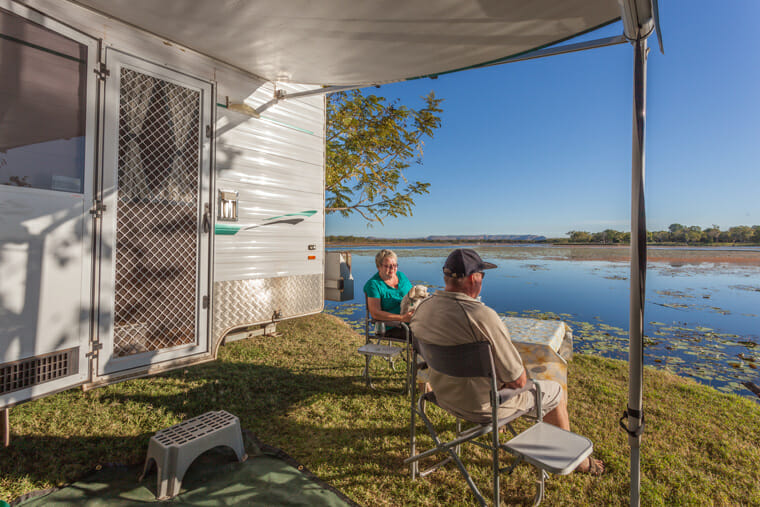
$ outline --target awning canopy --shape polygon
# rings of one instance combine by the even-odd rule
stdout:
[[[324,85],[365,85],[386,83],[449,72],[490,63],[562,41],[614,21],[621,16],[618,0],[331,0],[256,0],[217,0],[213,2],[178,0],[77,0],[84,6],[147,30],[162,38],[182,45],[268,80]]]

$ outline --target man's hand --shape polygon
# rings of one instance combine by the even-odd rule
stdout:
[[[513,381],[508,383],[505,383],[504,386],[505,387],[513,389],[518,389],[524,387],[527,382],[527,376],[524,368],[520,377]]]
[[[402,318],[401,321],[407,323],[409,323],[414,312],[413,310],[406,313],[407,314],[402,314]]]

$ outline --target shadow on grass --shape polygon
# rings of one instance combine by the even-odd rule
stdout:
[[[311,367],[301,372],[284,367],[229,361],[218,361],[148,378],[138,379],[86,392],[72,390],[16,407],[11,411],[11,447],[0,449],[0,486],[15,497],[30,489],[42,489],[75,481],[100,465],[117,463],[131,465],[143,463],[150,437],[158,430],[208,411],[225,410],[239,417],[242,427],[253,432],[265,443],[285,448],[307,449],[343,462],[356,460],[359,467],[370,466],[365,458],[370,455],[378,458],[383,451],[373,446],[377,439],[395,438],[406,431],[401,420],[398,427],[367,428],[336,418],[309,417],[309,410],[301,417],[293,417],[292,413],[298,406],[310,406],[310,400],[319,399],[317,405],[329,407],[342,406],[348,413],[369,395],[375,403],[384,403],[395,395],[368,390],[360,376],[345,377],[346,367]],[[345,449],[358,449],[365,452],[347,453]],[[366,443],[357,447],[357,440]]]

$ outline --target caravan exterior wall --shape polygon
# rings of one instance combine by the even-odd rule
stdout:
[[[66,0],[0,0],[2,60],[0,108],[4,115],[0,131],[0,408],[79,385],[97,385],[213,359],[220,339],[232,328],[318,312],[323,308],[324,168],[325,104],[322,96],[279,102],[258,119],[228,110],[227,103],[244,103],[253,108],[271,100],[276,88],[299,92],[310,87],[270,83]]]
[[[213,337],[218,340],[235,327],[262,323],[319,312],[323,309],[324,261],[324,212],[325,106],[323,95],[282,102],[265,112],[262,118],[256,119],[220,107],[217,113],[217,147],[216,182],[218,199],[227,192],[236,195],[237,220],[218,217],[215,229]],[[305,89],[290,85],[286,90],[293,92]],[[272,90],[267,90],[261,100],[269,100]]]

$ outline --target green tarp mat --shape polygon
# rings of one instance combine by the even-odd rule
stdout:
[[[352,506],[357,505],[343,495],[312,476],[303,468],[276,449],[265,446],[263,454],[249,457],[244,463],[238,463],[233,452],[225,448],[217,448],[207,452],[196,459],[185,474],[179,495],[167,501],[159,502],[156,498],[157,479],[155,466],[142,482],[137,482],[143,465],[124,466],[120,465],[105,466],[79,481],[57,490],[29,495],[24,499],[18,499],[11,504],[25,507],[74,505],[95,506],[122,506],[144,504],[195,505],[199,506],[236,505],[299,506]]]

